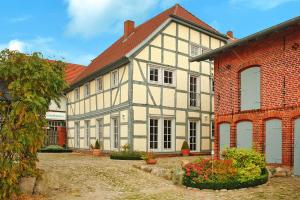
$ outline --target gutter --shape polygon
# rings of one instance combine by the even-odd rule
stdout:
[[[261,38],[276,31],[277,32],[292,25],[299,24],[300,24],[300,16],[298,16],[294,18],[279,24],[263,30],[248,36],[244,38],[228,44],[224,46],[208,52],[198,56],[189,59],[190,62],[201,61],[209,59],[214,59],[218,54],[223,53],[235,47],[243,45],[247,42],[260,39]]]

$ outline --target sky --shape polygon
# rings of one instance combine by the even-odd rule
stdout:
[[[53,59],[57,59],[72,63],[87,65],[98,55],[117,40],[123,33],[123,22],[128,19],[133,20],[138,25],[166,9],[178,3],[190,12],[222,33],[226,33],[229,30],[233,31],[235,37],[241,38],[300,15],[300,0],[25,0],[0,0],[0,50],[7,48],[11,50],[17,50],[24,53],[41,52],[46,58]]]

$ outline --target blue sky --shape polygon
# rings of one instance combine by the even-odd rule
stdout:
[[[134,20],[137,25],[175,4],[179,3],[193,14],[223,33],[231,29],[236,37],[241,38],[273,25],[297,16],[300,14],[300,0],[25,0],[1,0],[0,7],[0,49],[8,48],[28,53],[35,51],[42,52],[47,58],[56,59],[62,59],[69,62],[87,65],[94,58],[109,46],[123,34],[123,21],[127,19]]]

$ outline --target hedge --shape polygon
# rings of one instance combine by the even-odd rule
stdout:
[[[139,152],[114,152],[110,155],[110,159],[121,160],[142,160],[141,156],[143,155]]]
[[[195,183],[190,177],[184,176],[183,181],[183,185],[190,187],[202,189],[211,189],[215,190],[226,189],[230,190],[231,189],[238,189],[243,188],[252,187],[266,183],[268,180],[268,171],[265,167],[263,170],[262,168],[262,174],[258,177],[254,179],[245,182],[241,182],[241,181],[237,179],[226,182],[218,182],[208,181],[199,183]]]
[[[72,152],[72,150],[71,149],[67,149],[57,145],[52,145],[45,147],[39,150],[40,153],[65,153]]]

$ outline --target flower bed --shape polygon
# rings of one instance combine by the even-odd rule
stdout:
[[[224,153],[224,160],[201,159],[192,163],[187,164],[184,168],[185,174],[183,179],[183,183],[185,186],[197,188],[202,189],[213,189],[217,190],[222,189],[236,189],[255,186],[263,184],[268,181],[268,172],[266,168],[263,155],[251,150],[239,150],[234,148],[232,149],[227,149]]]

